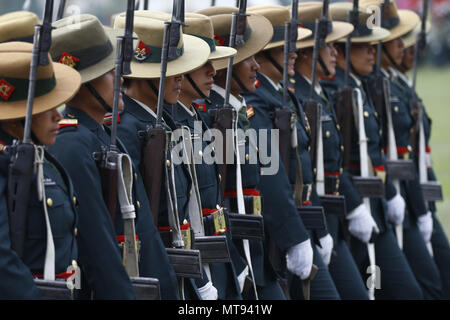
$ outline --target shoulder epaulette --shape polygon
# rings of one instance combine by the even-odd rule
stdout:
[[[61,119],[63,120],[59,121],[59,128],[71,127],[78,128],[78,120],[76,119]]]
[[[112,113],[109,113],[104,116],[103,124],[106,125],[112,125],[112,117],[113,117]],[[120,115],[118,112],[117,123],[120,123]]]
[[[6,145],[4,142],[0,141],[0,154],[2,154],[4,149]]]

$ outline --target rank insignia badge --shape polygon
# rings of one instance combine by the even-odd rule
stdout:
[[[0,97],[7,101],[10,97],[15,89],[15,87],[11,84],[6,81],[7,80],[1,79],[0,80]]]
[[[206,104],[200,104],[196,102],[193,103],[193,104],[195,108],[196,108],[198,112],[206,112],[207,108],[206,109]]]
[[[139,62],[142,62],[146,60],[151,54],[152,53],[142,41],[140,41],[138,46],[134,54],[135,59]]]
[[[260,86],[260,81],[259,80],[255,80],[255,85],[254,83],[255,87],[255,88],[259,88]]]
[[[76,67],[76,63],[80,61],[80,59],[66,52],[64,52],[61,56],[59,63],[64,64],[70,67],[74,68]]]
[[[254,109],[252,105],[249,105],[247,108],[246,112],[247,116],[248,120],[249,119],[254,116],[255,112],[254,114]]]

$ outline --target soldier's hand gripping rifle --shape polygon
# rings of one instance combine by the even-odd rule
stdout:
[[[18,254],[19,258],[23,258],[27,229],[27,210],[32,180],[35,172],[35,147],[32,142],[31,137],[31,127],[33,103],[35,94],[37,70],[39,66],[45,66],[49,64],[48,52],[51,45],[51,37],[53,9],[53,0],[47,0],[45,4],[44,17],[42,25],[35,25],[34,43],[30,68],[28,93],[26,114],[23,141],[15,140],[12,146],[6,148],[5,152],[10,156],[10,161],[8,175],[8,216],[9,222],[11,247]]]

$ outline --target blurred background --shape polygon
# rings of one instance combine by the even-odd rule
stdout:
[[[431,144],[435,172],[443,187],[445,201],[438,203],[438,216],[448,236],[450,235],[450,141],[450,110],[450,0],[431,0],[430,5],[430,14],[429,18],[432,23],[432,29],[427,38],[428,46],[427,51],[420,64],[417,81],[417,90],[425,105],[428,113],[433,121]],[[97,16],[104,25],[112,25],[113,16],[126,10],[126,0],[66,0],[65,16],[82,13],[89,13]],[[24,9],[35,12],[38,16],[42,18],[45,0],[0,0],[0,14]],[[211,6],[236,6],[236,0],[186,0],[186,11],[190,12]],[[148,0],[150,10],[155,10],[171,12],[172,8],[172,0]],[[422,0],[396,0],[398,7],[413,10],[420,14],[422,6]],[[248,6],[253,6],[267,4],[291,5],[291,0],[248,0]],[[54,14],[56,15],[60,0],[55,0],[55,7]],[[144,0],[138,0],[137,5],[143,8]]]

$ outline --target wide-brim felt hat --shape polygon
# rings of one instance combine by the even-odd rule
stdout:
[[[418,35],[419,35],[421,31],[422,25],[423,24],[419,23],[414,30],[403,36],[402,38],[404,45],[405,49],[415,45],[418,39]],[[426,27],[425,32],[428,34],[431,30],[431,24],[428,20],[426,23]]]
[[[196,13],[185,13],[185,21],[186,25],[183,29],[183,33],[198,37],[203,40],[207,42],[210,47],[211,51],[207,61],[213,61],[217,62],[219,60],[226,59],[227,62],[229,57],[236,56],[237,50],[231,47],[216,44],[216,40],[214,36],[214,29],[213,24],[210,17],[202,14]]]
[[[26,11],[15,11],[0,16],[0,43],[10,41],[33,42],[34,26],[40,22],[36,14]]]
[[[138,37],[138,45],[135,49],[134,55],[131,62],[131,74],[124,76],[126,78],[134,78],[147,79],[160,78],[161,72],[161,54],[163,42],[164,27],[164,23],[171,20],[171,14],[146,10],[144,11],[135,11],[134,22],[134,31]],[[180,25],[180,35],[174,56],[169,59],[167,64],[166,77],[171,77],[189,73],[201,67],[208,61],[210,54],[210,48],[207,42],[195,36],[184,34]],[[114,28],[124,28],[126,13],[121,13],[116,18],[114,22]]]
[[[314,39],[315,21],[321,17],[323,4],[320,2],[310,1],[312,2],[305,2],[299,3],[298,8],[298,13],[299,31],[303,28],[310,29],[313,33],[309,38],[297,41],[297,49],[303,49],[311,47],[314,47]],[[329,28],[328,33],[325,39],[326,43],[334,42],[349,35],[354,29],[353,25],[347,22],[337,21],[333,21],[329,12],[328,20],[329,22]]]
[[[249,58],[264,49],[264,48],[271,39],[273,35],[273,29],[269,20],[262,16],[248,12],[246,19],[247,26],[244,35],[244,44],[235,46],[237,52],[233,59],[233,66]],[[213,24],[215,41],[219,45],[229,45],[232,17],[232,13],[237,12],[239,8],[222,6],[218,6],[216,7],[210,7],[196,12],[210,17]],[[228,60],[218,60],[213,62],[214,67],[218,70],[227,68],[228,64]]]
[[[382,26],[390,31],[390,36],[382,40],[383,43],[396,39],[412,31],[417,25],[420,21],[420,17],[413,11],[405,9],[398,9],[396,5],[395,1],[390,0],[389,5],[385,8],[385,12],[383,14],[383,18],[386,24]],[[359,2],[361,7],[375,10],[375,8],[380,6],[380,3],[385,2],[381,0],[363,0]]]
[[[82,83],[86,83],[98,78],[114,69],[115,65],[116,54],[117,36],[123,36],[124,30],[115,30],[111,28],[103,26],[97,17],[89,14],[82,14],[64,18],[51,24],[55,28],[52,32],[52,43],[50,53],[54,61],[65,64],[77,70],[80,74],[82,79]]]
[[[29,80],[30,64],[32,56],[33,45],[25,42],[9,42],[0,44],[0,120],[20,119],[26,117],[26,112]],[[32,116],[55,108],[70,100],[78,91],[81,83],[81,78],[79,73],[72,68],[62,64],[52,62],[50,55],[49,58],[50,63],[46,66],[38,66],[36,79],[35,96],[33,102]]]
[[[285,43],[284,36],[285,22],[290,21],[291,17],[289,10],[287,7],[275,5],[264,5],[260,6],[250,7],[247,11],[255,14],[264,16],[271,22],[273,29],[273,36],[269,43],[264,47],[264,50],[268,50],[279,47],[283,47]],[[297,35],[297,41],[307,38],[312,34],[311,30],[304,28],[299,28]]]
[[[369,27],[367,24],[371,16],[372,15],[359,7],[359,21],[356,29],[354,34],[352,34],[351,39],[351,43],[370,43],[385,39],[390,36],[389,30],[380,27],[374,26]],[[353,10],[353,4],[350,2],[331,3],[329,8],[331,16],[334,21],[341,21],[348,22],[348,13]],[[346,42],[347,37],[338,40],[338,42]]]

